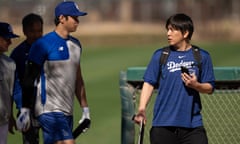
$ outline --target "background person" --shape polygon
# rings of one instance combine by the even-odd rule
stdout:
[[[15,127],[16,129],[15,120],[13,114],[12,106],[13,104],[13,93],[14,89],[15,71],[16,67],[14,61],[10,58],[4,54],[4,53],[8,51],[8,49],[12,42],[11,41],[12,38],[16,38],[20,36],[13,33],[12,28],[9,24],[4,22],[0,22],[0,136],[1,136],[0,140],[0,144],[7,144],[7,141],[8,131],[13,134],[14,133],[13,128]]]
[[[199,49],[201,56],[201,72],[199,72],[193,53],[193,47],[190,41],[194,30],[193,23],[190,17],[184,14],[180,13],[171,16],[166,22],[167,37],[170,48],[169,55],[165,66],[160,66],[159,58],[162,53],[163,49],[159,49],[155,51],[148,65],[144,75],[144,82],[142,90],[137,114],[134,119],[137,124],[143,119],[146,124],[146,108],[154,89],[154,86],[160,83],[154,107],[152,125],[150,132],[150,138],[151,144],[204,144],[208,144],[207,136],[202,122],[200,94],[198,93],[206,93],[211,94],[214,89],[214,81],[215,81],[212,62],[209,53],[203,49]],[[189,70],[190,74],[180,72],[183,65],[185,67]],[[158,78],[160,70],[161,70],[160,81]]]
[[[43,131],[44,140],[44,144],[61,143],[70,144],[74,144],[74,141],[72,133],[73,123],[73,118],[74,96],[76,95],[78,101],[83,109],[82,119],[80,121],[86,118],[90,119],[89,110],[86,95],[84,83],[81,71],[80,60],[82,49],[80,41],[70,35],[71,32],[75,32],[79,23],[78,16],[85,16],[87,13],[80,11],[76,3],[69,1],[64,1],[57,5],[55,9],[55,21],[56,27],[54,31],[47,34],[35,42],[30,49],[23,85],[23,101],[20,115],[17,121],[20,123],[23,130],[28,129],[29,121],[29,110],[34,104],[34,83],[37,83],[35,113]]]
[[[24,74],[25,70],[26,61],[27,61],[30,48],[33,42],[34,42],[43,35],[43,20],[41,16],[33,13],[27,14],[29,15],[24,16],[22,20],[22,24],[23,32],[26,37],[27,38],[14,49],[13,50],[10,56],[15,62],[16,64],[16,69],[20,83],[20,84],[22,88]],[[39,129],[40,127],[37,121],[34,117],[33,113],[31,113],[31,123],[30,128],[26,132],[22,131],[23,139],[23,144],[38,144],[39,142]],[[14,99],[18,110],[20,110],[22,106],[22,96],[20,95],[15,95]]]

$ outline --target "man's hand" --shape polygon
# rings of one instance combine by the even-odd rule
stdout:
[[[191,74],[189,75],[185,73],[183,73],[182,72],[181,77],[186,86],[190,88],[194,89],[199,92],[202,93],[211,94],[213,92],[213,88],[211,84],[207,82],[203,83],[198,82],[197,77],[195,74]]]
[[[88,107],[84,107],[83,110],[82,118],[79,120],[79,124],[75,130],[73,132],[73,136],[75,140],[82,132],[86,132],[87,130],[88,129],[89,129],[91,123],[89,110]]]
[[[90,112],[88,107],[84,107],[83,110],[82,114],[82,118],[79,120],[79,124],[83,123],[85,119],[89,119],[90,121]],[[85,126],[87,127],[83,129],[83,132],[86,132],[90,127],[90,122],[88,126]]]
[[[146,117],[145,110],[139,110],[139,112],[135,115],[132,117],[132,120],[136,123],[140,125],[142,120],[145,125],[146,123]]]
[[[191,88],[196,89],[196,88],[199,83],[197,80],[197,78],[195,74],[191,74],[189,75],[185,73],[183,73],[182,72],[181,77],[186,86]]]
[[[16,122],[18,130],[21,131],[26,132],[29,128],[31,123],[30,120],[30,109],[26,108],[21,108],[20,113],[20,114],[17,119],[17,122]]]

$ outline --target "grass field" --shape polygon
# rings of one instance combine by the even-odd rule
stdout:
[[[100,45],[91,43],[87,43],[87,41],[82,41],[84,48],[82,58],[82,68],[86,86],[87,93],[91,115],[92,123],[91,127],[87,133],[81,135],[76,142],[78,144],[120,144],[121,142],[120,138],[121,122],[121,102],[119,90],[119,74],[121,70],[125,71],[128,67],[139,66],[146,66],[154,50],[162,46],[158,43],[149,44],[137,43],[123,44],[125,43],[117,44],[109,44],[105,43]],[[214,66],[240,66],[239,51],[240,43],[202,43],[198,45],[209,51],[213,60]],[[15,135],[9,135],[8,143],[11,144],[20,143],[21,139],[21,134],[17,131]],[[76,125],[81,116],[81,110],[77,104],[75,104],[74,119]]]

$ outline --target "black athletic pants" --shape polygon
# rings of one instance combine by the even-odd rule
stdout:
[[[35,127],[31,126],[29,130],[27,132],[23,132],[22,134],[23,140],[23,144],[39,144],[39,133],[40,127]]]
[[[208,144],[208,141],[206,132],[204,128],[204,127],[200,126],[202,127],[192,128],[173,127],[152,127],[150,131],[150,140],[151,144]]]
[[[29,130],[25,132],[22,132],[22,143],[25,144],[39,144],[39,138],[40,126],[36,119],[34,117],[32,113],[30,114],[31,124]],[[17,117],[19,116],[20,112],[20,110],[17,115]]]

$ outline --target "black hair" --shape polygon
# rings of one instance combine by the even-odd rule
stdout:
[[[22,19],[22,25],[24,30],[31,26],[36,22],[40,22],[43,26],[43,20],[41,16],[33,13],[31,13],[27,15]]]
[[[60,17],[55,17],[54,20],[54,22],[56,26],[60,23],[59,18]]]
[[[174,29],[179,30],[184,34],[184,33],[188,31],[189,33],[187,37],[189,41],[190,40],[191,40],[192,35],[194,31],[194,29],[193,22],[191,18],[185,14],[181,13],[180,13],[173,15],[169,17],[167,21],[165,26],[167,30],[169,25],[171,25]]]
[[[59,17],[55,17],[54,20],[55,25],[57,26],[60,22]],[[65,18],[68,19],[68,16],[64,15]]]

